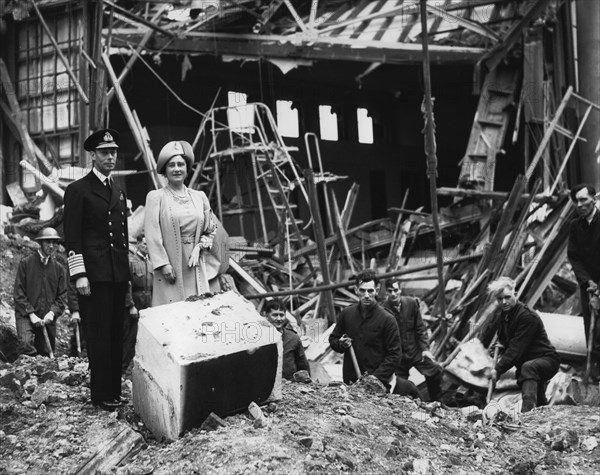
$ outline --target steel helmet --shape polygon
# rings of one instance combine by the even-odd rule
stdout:
[[[185,141],[171,141],[164,145],[159,154],[157,162],[157,171],[162,174],[164,172],[164,168],[170,159],[176,156],[182,156],[187,163],[188,173],[194,161],[194,153],[191,144]]]
[[[49,228],[44,228],[40,231],[35,239],[36,241],[47,240],[52,240],[57,241],[62,239],[56,230],[53,228],[47,227]]]

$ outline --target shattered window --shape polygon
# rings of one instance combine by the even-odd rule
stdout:
[[[298,110],[293,105],[292,101],[280,100],[276,101],[277,111],[277,126],[281,135],[287,137],[292,137],[296,138],[299,137],[299,127]]]
[[[16,79],[15,86],[18,100],[28,131],[46,156],[56,164],[71,164],[77,162],[78,152],[77,138],[80,124],[80,99],[77,93],[76,84],[72,81],[65,65],[39,20],[33,15],[18,24],[17,32],[18,46],[15,64],[16,68]],[[79,7],[66,10],[60,9],[44,9],[45,21],[62,54],[66,59],[73,74],[83,84],[83,79],[80,75],[81,61],[80,49],[84,32],[82,25],[82,11]]]
[[[373,123],[372,119],[369,115],[368,110],[364,108],[357,108],[357,115],[358,133],[359,143],[370,144],[374,143],[373,134]]]
[[[247,133],[252,134],[254,130],[254,104],[247,105],[247,94],[235,91],[228,91],[228,105],[229,109],[227,112],[228,124],[232,131],[238,133]]]
[[[320,136],[322,140],[337,141],[338,139],[338,126],[337,113],[334,112],[332,106],[324,105],[320,105],[319,108],[320,132]]]

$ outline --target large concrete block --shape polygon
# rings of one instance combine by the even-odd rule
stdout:
[[[230,291],[202,300],[169,304],[141,311],[133,370],[133,399],[135,410],[156,436],[174,439],[190,428],[198,427],[212,411],[221,417],[245,409],[253,400],[258,404],[281,397],[282,342],[280,333],[261,316],[250,302]]]

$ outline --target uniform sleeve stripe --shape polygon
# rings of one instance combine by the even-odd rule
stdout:
[[[85,276],[86,272],[85,266],[82,254],[76,254],[72,253],[67,257],[68,263],[70,276],[74,276],[83,274]]]

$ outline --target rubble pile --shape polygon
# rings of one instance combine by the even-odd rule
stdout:
[[[0,474],[76,473],[95,464],[100,473],[135,474],[211,473],[234,474],[267,473],[415,473],[420,474],[459,473],[566,473],[593,474],[600,470],[600,417],[596,408],[567,406],[537,409],[519,419],[504,414],[486,422],[483,411],[474,408],[448,409],[437,403],[417,402],[405,397],[373,392],[367,383],[360,382],[350,387],[338,382],[322,385],[284,382],[282,399],[262,407],[259,425],[249,411],[223,418],[218,424],[208,424],[190,431],[172,444],[156,440],[140,421],[130,403],[113,413],[95,410],[89,403],[85,359],[62,357],[56,359],[21,357],[17,362],[0,365]],[[119,452],[119,456],[107,456],[107,450]],[[129,386],[125,383],[125,395],[130,396]]]

